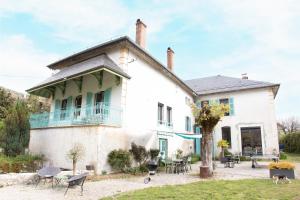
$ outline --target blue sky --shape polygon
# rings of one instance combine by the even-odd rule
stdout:
[[[246,0],[242,1],[234,0],[186,1],[172,0],[130,1],[121,0],[101,1],[84,0],[60,1],[56,0],[48,1],[26,0],[0,0],[0,85],[19,91],[24,91],[41,81],[53,73],[44,66],[48,64],[73,53],[119,36],[128,35],[133,39],[135,32],[135,20],[140,17],[147,25],[147,50],[162,62],[166,63],[166,50],[169,45],[175,52],[175,73],[184,80],[194,78],[220,74],[229,76],[240,77],[242,73],[247,73],[250,79],[280,83],[282,84],[276,99],[276,109],[278,118],[300,115],[300,107],[298,103],[300,96],[300,2],[295,0]]]

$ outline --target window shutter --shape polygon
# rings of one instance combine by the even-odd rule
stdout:
[[[192,124],[191,119],[189,116],[189,131],[191,131]]]
[[[53,118],[55,118],[52,120],[58,120],[60,116],[60,113],[61,101],[58,99],[55,100],[54,114]]]
[[[230,112],[230,116],[234,115],[235,111],[234,110],[234,99],[233,98],[229,98],[229,102]]]
[[[87,116],[91,115],[92,111],[92,107],[93,93],[89,92],[87,92],[86,101],[86,114]]]
[[[213,100],[209,100],[209,105],[212,105],[213,104]]]
[[[104,93],[104,102],[106,106],[109,106],[110,105],[111,97],[111,92],[112,88],[109,88],[105,90]]]
[[[72,112],[72,108],[73,104],[72,96],[69,96],[67,99],[67,109],[66,107],[67,113],[66,111],[67,117],[71,117],[70,116]]]
[[[196,134],[200,134],[200,127],[196,127]]]

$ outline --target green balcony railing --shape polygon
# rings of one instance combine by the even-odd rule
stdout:
[[[107,105],[103,103],[96,104],[98,105],[76,108],[72,108],[65,110],[58,109],[53,112],[46,112],[35,114],[30,115],[30,122],[31,128],[36,128],[57,127],[63,126],[80,125],[99,125],[101,124],[106,125],[121,126],[122,118],[122,110],[117,107]]]

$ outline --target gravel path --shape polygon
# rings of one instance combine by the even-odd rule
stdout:
[[[36,188],[32,185],[17,185],[0,188],[0,200],[53,200],[51,199],[59,200],[95,200],[107,196],[111,196],[123,192],[135,190],[150,187],[167,185],[184,184],[199,181],[201,181],[198,176],[199,172],[199,164],[192,165],[192,172],[185,174],[168,174],[160,173],[154,176],[149,184],[144,184],[143,181],[144,177],[131,178],[125,179],[113,179],[93,182],[89,181],[84,184],[84,195],[80,197],[80,188],[70,189],[65,197],[63,195],[66,188],[65,186],[58,186],[52,189],[49,183],[45,185],[41,184]],[[230,180],[258,178],[268,178],[269,172],[267,168],[267,163],[263,162],[258,163],[265,167],[253,169],[252,170],[250,162],[243,162],[243,163],[236,165],[235,168],[226,168],[222,165],[218,163],[213,179],[223,179]],[[300,164],[297,164],[296,169],[296,176],[300,177]]]

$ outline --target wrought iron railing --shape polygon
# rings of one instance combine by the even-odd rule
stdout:
[[[122,111],[120,108],[104,104],[105,103],[100,103],[96,105],[78,108],[73,107],[69,109],[64,110],[58,109],[53,112],[46,112],[35,114],[30,115],[30,122],[31,128],[35,128],[58,127],[62,126],[81,125],[96,125],[101,124],[108,125],[121,126],[122,118]]]
[[[166,127],[172,129],[173,127],[173,123],[171,122],[159,120],[157,122],[158,126],[161,126]]]

